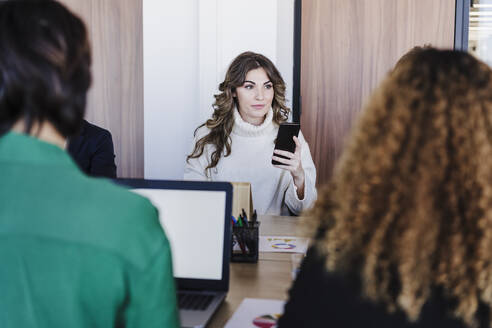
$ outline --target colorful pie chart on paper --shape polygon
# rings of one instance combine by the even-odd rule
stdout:
[[[293,249],[297,246],[296,245],[289,243],[285,243],[282,242],[278,243],[272,244],[272,248],[279,249],[283,249],[288,250]]]
[[[259,252],[273,252],[296,253],[306,253],[309,243],[309,238],[302,237],[282,236],[259,236]]]
[[[277,321],[280,316],[280,314],[267,314],[256,318],[253,320],[253,324],[255,327],[264,328],[272,328],[276,327]]]

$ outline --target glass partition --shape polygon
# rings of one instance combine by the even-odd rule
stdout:
[[[471,0],[469,9],[468,34],[468,51],[491,66],[492,66],[492,0]]]

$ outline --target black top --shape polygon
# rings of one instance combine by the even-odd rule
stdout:
[[[83,126],[79,135],[69,139],[67,149],[68,152],[80,168],[83,171],[89,175],[111,178],[116,178],[116,170],[114,150],[111,133],[107,130],[94,125],[84,120]]]
[[[321,257],[315,248],[311,248],[307,254],[297,278],[289,292],[289,300],[286,304],[284,314],[279,320],[278,328],[293,327],[364,327],[393,328],[397,327],[428,328],[444,327],[449,328],[466,327],[462,321],[454,318],[449,314],[453,304],[445,299],[442,292],[437,288],[432,292],[432,296],[423,307],[418,321],[412,323],[408,321],[405,314],[401,311],[389,314],[383,305],[374,303],[361,297],[361,288],[359,280],[355,276],[350,276],[339,273],[330,273],[325,270],[326,259]],[[485,305],[481,304],[478,313],[479,327],[488,327],[487,321],[489,311]]]

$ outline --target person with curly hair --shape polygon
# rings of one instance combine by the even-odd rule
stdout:
[[[324,187],[311,213],[317,228],[315,240],[290,291],[290,297],[278,327],[491,327],[490,311],[492,304],[492,73],[488,66],[465,52],[430,49],[416,49],[400,60],[374,94],[360,117],[329,185]]]
[[[272,62],[263,55],[251,52],[244,52],[235,58],[226,72],[225,79],[219,86],[220,93],[215,96],[214,111],[212,117],[196,129],[193,149],[186,161],[184,179],[193,180],[251,182],[253,203],[259,214],[285,215],[290,213],[297,214],[313,204],[317,195],[315,186],[316,170],[310,152],[309,147],[302,134],[294,138],[296,148],[294,153],[278,150],[273,151],[280,123],[287,121],[290,110],[285,104],[285,84],[279,72]],[[272,165],[272,159],[282,163],[282,165]]]

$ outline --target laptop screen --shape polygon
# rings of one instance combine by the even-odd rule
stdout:
[[[159,211],[159,218],[171,245],[174,275],[176,278],[221,280],[222,275],[224,237],[224,212],[226,205],[226,191],[202,190],[144,189],[131,189],[135,192],[148,198]]]
[[[148,198],[159,211],[159,218],[162,225],[170,242],[173,262],[173,268],[177,283],[178,289],[227,291],[229,286],[229,265],[231,246],[231,238],[232,184],[224,182],[165,180],[125,179],[113,179],[114,182]]]

